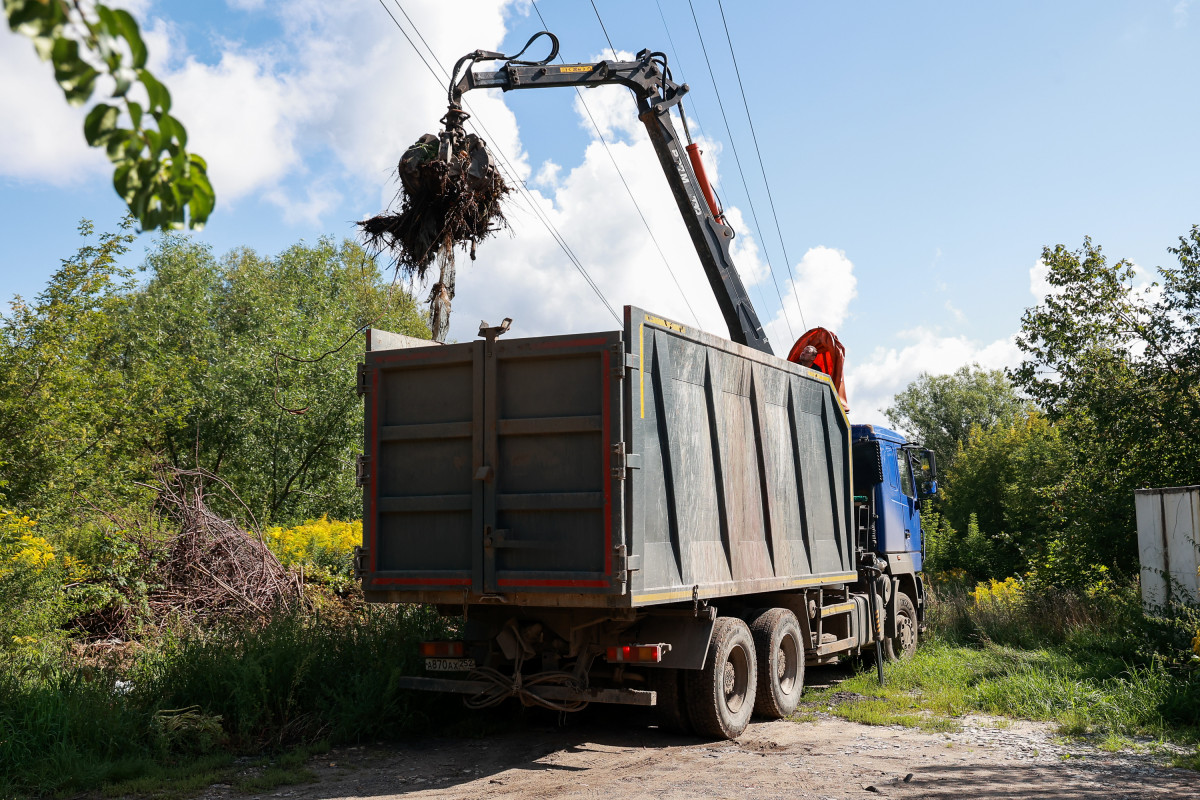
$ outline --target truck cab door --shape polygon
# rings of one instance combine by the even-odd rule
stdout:
[[[889,486],[888,512],[886,516],[887,529],[882,543],[884,552],[911,552],[919,550],[920,520],[917,504],[917,494],[907,450],[893,445],[887,445],[885,455],[888,460]]]

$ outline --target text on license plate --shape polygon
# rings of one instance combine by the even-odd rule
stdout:
[[[473,658],[426,658],[425,663],[426,669],[430,671],[445,671],[449,672],[470,671],[475,669],[475,663]]]

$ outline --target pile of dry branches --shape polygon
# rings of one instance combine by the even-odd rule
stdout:
[[[274,611],[295,606],[303,597],[302,576],[284,567],[267,547],[256,525],[252,532],[210,510],[205,500],[205,485],[219,485],[240,502],[231,488],[209,473],[163,467],[158,470],[154,484],[142,484],[158,493],[155,507],[149,516],[127,517],[92,506],[91,510],[108,518],[125,552],[115,558],[125,564],[135,563],[141,567],[133,576],[107,587],[116,593],[109,601],[74,618],[71,624],[95,645],[127,642],[142,624],[158,626],[181,620],[197,624],[223,617],[265,618]]]
[[[165,556],[160,563],[160,585],[150,596],[150,606],[156,616],[179,615],[194,619],[248,614],[265,616],[277,608],[291,606],[302,598],[302,585],[298,574],[282,566],[258,533],[249,533],[233,522],[217,515],[208,508],[204,499],[203,476],[193,472],[174,471],[160,476],[159,507],[174,521],[177,531],[167,543]]]

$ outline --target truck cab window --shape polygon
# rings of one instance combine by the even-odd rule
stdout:
[[[908,497],[915,497],[914,489],[906,451],[898,448],[896,451],[898,472],[899,472],[901,489],[904,495]]]

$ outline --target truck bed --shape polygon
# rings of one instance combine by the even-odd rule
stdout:
[[[628,608],[851,582],[855,577],[850,482],[850,427],[827,376],[635,308],[626,307],[624,331],[381,349],[386,336],[374,335],[359,381],[365,398],[364,541],[359,566],[367,599],[380,602],[505,603],[519,606]]]

